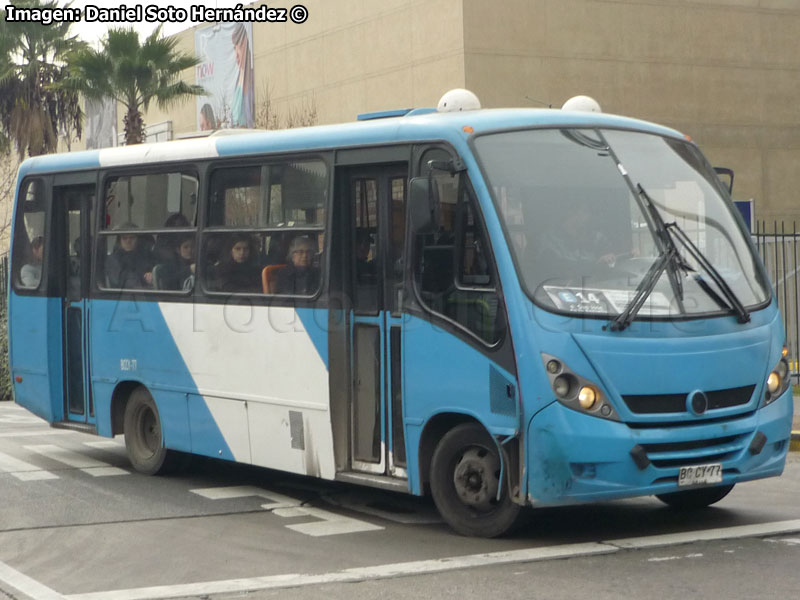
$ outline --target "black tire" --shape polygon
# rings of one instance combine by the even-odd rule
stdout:
[[[163,446],[162,428],[159,414],[153,398],[145,387],[141,386],[133,390],[126,405],[124,415],[124,435],[127,452],[130,462],[136,471],[150,475],[163,474],[168,470],[174,458],[175,453],[168,450]]]
[[[430,483],[433,499],[442,517],[454,530],[462,535],[484,537],[497,537],[511,530],[518,521],[521,507],[510,499],[506,485],[500,482],[500,462],[497,445],[485,429],[476,423],[458,425],[444,435],[437,445],[431,460]],[[498,485],[502,488],[500,500],[496,500]]]
[[[684,510],[695,510],[707,507],[721,500],[730,493],[734,486],[734,484],[727,485],[694,489],[657,495],[656,498],[673,508]]]

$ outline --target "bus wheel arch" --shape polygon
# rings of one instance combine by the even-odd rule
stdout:
[[[130,462],[136,471],[150,475],[162,474],[169,471],[175,459],[175,452],[167,449],[164,444],[162,423],[156,403],[151,393],[144,385],[137,385],[130,391],[124,404],[123,425],[126,449]]]
[[[111,411],[110,409],[111,421],[112,435],[124,434],[124,417],[126,405],[131,394],[136,388],[142,385],[139,381],[123,381],[118,383],[113,392],[111,398]]]
[[[495,439],[483,425],[475,420],[467,417],[459,420],[441,419],[431,424],[429,435],[423,436],[426,450],[434,446],[432,454],[423,454],[421,462],[430,466],[426,474],[434,501],[442,517],[457,532],[463,535],[486,537],[495,537],[508,533],[520,520],[521,506],[514,502],[509,492],[507,478],[502,475],[502,454]]]
[[[434,416],[426,423],[420,438],[418,456],[420,483],[423,490],[427,490],[429,486],[431,461],[437,444],[448,431],[464,423],[479,423],[475,418],[461,413],[441,413]]]

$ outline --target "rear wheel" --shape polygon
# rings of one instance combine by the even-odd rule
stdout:
[[[163,447],[162,427],[159,414],[153,398],[145,387],[140,386],[131,393],[126,406],[124,416],[124,434],[126,447],[129,459],[134,469],[144,474],[153,475],[165,472],[168,468],[174,453]]]
[[[674,508],[688,510],[705,508],[721,500],[730,493],[735,484],[728,485],[694,489],[664,494],[656,495],[657,498],[666,504]]]
[[[464,535],[486,537],[495,537],[510,531],[518,520],[521,508],[509,498],[507,487],[500,481],[501,463],[496,443],[483,427],[474,422],[457,426],[442,437],[433,454],[431,465],[430,482],[433,499],[444,520],[457,532]],[[500,488],[500,499],[496,497]]]

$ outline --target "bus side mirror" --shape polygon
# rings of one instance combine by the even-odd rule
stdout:
[[[434,233],[437,229],[438,187],[432,177],[418,177],[410,180],[409,195],[409,229],[414,234]]]
[[[729,193],[732,194],[733,183],[734,179],[734,172],[732,169],[724,167],[714,167],[714,170],[719,178],[724,187],[726,187]]]

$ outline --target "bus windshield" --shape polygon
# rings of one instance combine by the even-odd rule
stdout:
[[[681,140],[635,131],[588,129],[536,129],[489,134],[476,138],[475,147],[506,229],[518,271],[526,292],[539,306],[559,312],[612,317],[633,312],[635,316],[669,318],[734,313],[734,307],[755,307],[769,299],[769,286],[731,209],[719,192],[715,174],[694,144]],[[628,309],[631,303],[641,303],[634,312]]]

